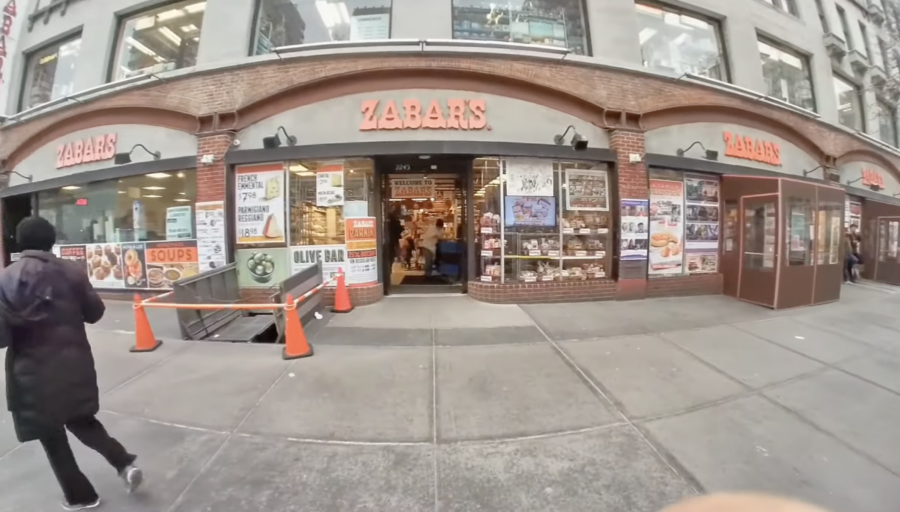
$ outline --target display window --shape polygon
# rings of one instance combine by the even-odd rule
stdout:
[[[843,240],[842,236],[843,232],[841,224],[842,204],[838,202],[829,202],[819,201],[818,206],[817,217],[816,262],[817,265],[827,265],[839,263],[841,256],[841,245]]]
[[[192,170],[175,172],[162,172],[70,186],[38,193],[38,214],[51,222],[57,228],[57,245],[53,248],[57,256],[83,264],[92,284],[98,289],[170,289],[174,281],[225,264],[224,212],[222,203],[196,203],[196,172]]]
[[[649,184],[650,195],[648,228],[649,236],[649,256],[648,275],[653,278],[718,272],[720,245],[720,182],[718,177],[710,175],[690,174],[664,169],[651,169]],[[623,237],[631,226],[623,226]]]
[[[787,265],[792,266],[805,266],[814,264],[812,259],[814,228],[813,230],[814,214],[813,200],[796,197],[790,197],[784,212],[785,218],[785,242],[787,249]]]
[[[476,159],[476,210],[478,217],[478,239],[481,262],[478,272],[480,281],[514,283],[583,281],[608,277],[612,252],[610,231],[612,220],[608,165],[582,162],[564,162],[530,158]]]

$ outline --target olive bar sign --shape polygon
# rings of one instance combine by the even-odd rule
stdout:
[[[291,247],[291,270],[292,274],[296,274],[320,262],[322,263],[322,272],[323,280],[327,281],[335,277],[341,269],[347,270],[347,257],[345,245],[319,245],[315,246],[299,246]],[[328,286],[335,286],[336,283],[332,283]]]

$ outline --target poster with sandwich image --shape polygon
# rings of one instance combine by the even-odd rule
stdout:
[[[189,241],[172,241],[146,242],[144,258],[146,265],[147,288],[154,289],[171,289],[174,282],[184,278],[191,277],[199,273],[199,268],[197,244],[195,240]]]
[[[344,171],[343,162],[325,164],[316,170],[316,205],[320,207],[343,206],[345,196],[344,189]]]
[[[683,265],[684,255],[684,184],[679,181],[652,179],[649,181],[650,193],[650,212],[649,229],[650,233],[649,254],[649,275],[679,275],[684,273]]]
[[[252,244],[285,243],[285,174],[284,163],[256,165],[239,166],[236,171],[235,195],[236,215],[235,220],[236,238],[237,244]]]

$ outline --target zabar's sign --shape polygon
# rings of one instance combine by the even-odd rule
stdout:
[[[862,184],[867,187],[874,188],[880,190],[884,190],[886,187],[882,175],[878,172],[871,169],[862,169]]]
[[[64,144],[57,147],[56,169],[60,169],[77,165],[113,159],[116,153],[117,134],[112,133],[93,137],[89,137]]]
[[[445,130],[475,130],[490,129],[487,125],[485,100],[477,99],[468,100],[462,99],[447,99],[445,105],[435,99],[425,109],[418,99],[405,99],[399,108],[393,100],[382,101],[378,100],[366,100],[362,102],[361,110],[363,117],[359,131],[392,130],[413,130],[422,129]]]
[[[415,199],[419,198],[424,199],[434,198],[435,194],[435,185],[434,180],[428,179],[395,179],[390,182],[392,199]]]
[[[780,146],[776,143],[756,139],[727,131],[723,131],[723,138],[726,144],[725,156],[753,161],[774,166],[781,166]]]

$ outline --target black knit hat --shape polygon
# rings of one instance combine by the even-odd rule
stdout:
[[[45,251],[49,253],[56,241],[56,231],[52,224],[47,220],[41,217],[35,216],[24,218],[19,224],[16,229],[16,238],[20,251],[29,250]]]

